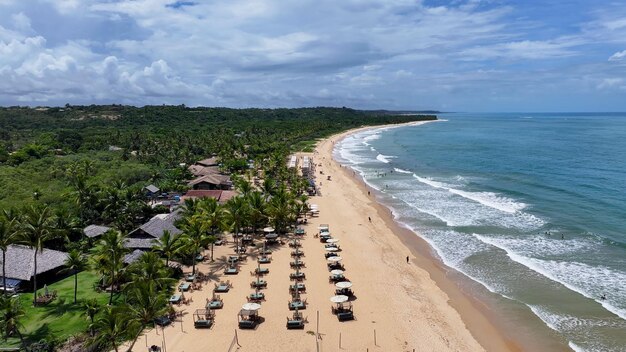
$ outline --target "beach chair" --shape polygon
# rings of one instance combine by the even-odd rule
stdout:
[[[303,320],[299,319],[295,320],[293,319],[287,318],[287,323],[286,325],[287,329],[304,329],[304,327],[305,325]]]
[[[337,317],[340,322],[352,320],[354,320],[354,316],[352,311],[346,311],[348,312],[343,312],[337,313]]]
[[[209,328],[213,325],[214,319],[214,315],[212,311],[207,309],[198,309],[194,312],[193,316],[194,322],[194,328]]]

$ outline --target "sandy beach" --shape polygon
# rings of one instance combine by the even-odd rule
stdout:
[[[193,301],[187,305],[176,306],[183,316],[168,327],[148,330],[138,341],[133,351],[146,351],[146,346],[165,346],[168,351],[184,352],[209,350],[224,351],[318,351],[383,351],[514,351],[520,349],[501,334],[468,297],[461,293],[446,277],[445,271],[431,256],[427,244],[412,233],[396,225],[387,209],[378,204],[358,177],[332,159],[333,144],[354,130],[320,141],[314,154],[307,154],[314,158],[322,195],[310,198],[310,203],[319,205],[319,217],[308,218],[302,243],[306,291],[302,296],[309,304],[303,312],[308,322],[303,330],[287,330],[285,325],[292,312],[288,310],[290,275],[291,248],[286,243],[273,247],[272,263],[261,265],[270,269],[264,277],[268,284],[259,314],[265,320],[254,330],[237,329],[237,314],[252,291],[250,284],[255,278],[251,273],[257,266],[258,247],[249,249],[247,261],[241,262],[239,275],[223,275],[227,257],[234,254],[232,241],[223,246],[215,246],[215,262],[206,261],[198,265],[199,270],[211,278],[200,290],[185,293],[185,297]],[[332,313],[329,298],[335,294],[326,264],[324,245],[315,237],[319,224],[329,224],[332,237],[339,239],[346,277],[352,282],[356,298],[353,302],[355,321],[339,322]],[[204,308],[206,299],[211,297],[214,283],[221,280],[230,280],[233,286],[228,293],[221,293],[225,308],[215,311],[215,325],[210,329],[194,329],[192,315],[195,310]],[[261,246],[262,240],[257,240],[256,245]],[[239,346],[234,343],[236,333]],[[207,258],[211,251],[204,251]]]

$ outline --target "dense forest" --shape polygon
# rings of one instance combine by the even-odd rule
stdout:
[[[66,106],[65,107],[41,108],[9,107],[0,109],[0,204],[0,208],[20,206],[33,203],[36,197],[48,204],[62,204],[69,207],[63,195],[71,190],[67,170],[81,161],[88,161],[91,183],[107,184],[122,182],[129,186],[139,182],[153,182],[162,189],[175,189],[183,177],[179,164],[189,164],[212,155],[218,155],[224,168],[229,171],[241,171],[247,168],[249,160],[260,162],[269,155],[286,155],[289,151],[310,149],[315,140],[353,127],[406,122],[418,119],[433,119],[432,115],[392,115],[382,112],[366,112],[343,108],[260,109],[190,108],[183,106],[153,106],[137,107],[117,105],[97,106]]]

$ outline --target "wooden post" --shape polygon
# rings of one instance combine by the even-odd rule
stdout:
[[[162,331],[163,345],[164,349],[163,347],[163,352],[167,352],[166,342],[164,330],[164,328],[162,325]]]
[[[316,330],[316,338],[319,338],[319,309],[317,312]]]
[[[376,331],[374,328],[374,342],[375,346],[379,346],[377,344],[376,334]]]
[[[339,349],[343,348],[342,347],[341,344],[342,340],[342,336],[340,332],[339,339]]]

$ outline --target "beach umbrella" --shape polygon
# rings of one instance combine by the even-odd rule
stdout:
[[[338,248],[336,247],[326,247],[325,250],[330,252],[334,252],[338,251]]]
[[[340,303],[347,302],[349,299],[349,297],[344,295],[335,295],[337,296],[332,296],[330,299],[331,302],[336,303]]]
[[[252,311],[256,311],[260,309],[261,307],[261,305],[257,303],[252,303],[252,302],[250,303],[245,303],[242,307],[242,309]]]
[[[328,230],[329,228],[329,226],[327,225],[321,225],[317,228],[320,230]]]
[[[326,240],[326,243],[335,243],[339,242],[339,239],[333,238],[329,238],[331,239]]]
[[[344,273],[344,271],[339,269],[335,269],[331,271],[331,274],[336,275],[340,275]]]
[[[278,238],[278,234],[274,233],[268,233],[270,234],[266,234],[265,237],[267,239],[274,239]]]
[[[276,230],[272,227],[265,227],[263,230],[264,232],[270,234],[268,233],[272,233]]]
[[[338,288],[341,289],[346,289],[352,287],[352,282],[347,281],[343,281],[342,282],[338,282],[334,285]]]
[[[327,258],[327,261],[330,262],[336,262],[334,263],[341,261],[343,258],[339,256],[333,256],[335,257],[331,257]]]

